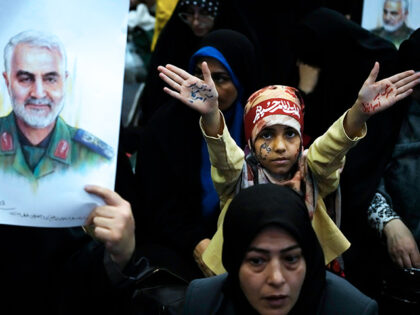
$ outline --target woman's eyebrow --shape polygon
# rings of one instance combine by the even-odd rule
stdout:
[[[250,247],[247,252],[249,252],[253,251],[258,252],[264,254],[269,254],[270,252],[269,250],[257,247]],[[280,251],[278,252],[283,253],[296,249],[301,247],[300,246],[299,244],[295,244],[280,250]]]

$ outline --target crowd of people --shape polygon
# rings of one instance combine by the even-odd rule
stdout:
[[[379,30],[364,30],[354,11],[360,1],[338,8],[326,1],[298,1],[282,4],[280,15],[253,1],[225,0],[131,1],[130,56],[138,54],[142,62],[130,64],[125,79],[141,93],[129,101],[137,115],[122,116],[114,191],[98,186],[86,186],[86,191],[103,199],[106,205],[94,207],[83,228],[44,228],[4,225],[0,227],[4,293],[0,299],[6,314],[44,313],[51,314],[225,314],[418,314],[420,310],[420,212],[417,208],[420,165],[416,154],[420,153],[420,30],[408,29],[404,21],[391,21],[392,9],[405,18],[408,14],[406,0],[384,0],[384,26]],[[13,112],[0,120],[0,161],[5,165],[22,168],[30,179],[44,175],[47,163],[80,165],[79,156],[106,163],[115,155],[99,138],[95,147],[85,142],[82,130],[66,125],[55,110],[46,121],[35,105],[59,107],[64,96],[65,52],[53,38],[23,33],[10,40],[6,48],[4,79],[13,104]],[[67,130],[74,155],[63,157],[62,142],[54,142],[56,131]],[[406,27],[405,39],[395,45],[387,35],[401,31],[397,25]],[[173,289],[173,281],[183,283],[181,292]],[[150,307],[138,307],[138,303],[151,303]],[[171,295],[178,298],[176,303],[169,302]],[[161,288],[165,294],[151,294]],[[43,58],[30,58],[35,52]],[[15,154],[23,165],[17,165]]]

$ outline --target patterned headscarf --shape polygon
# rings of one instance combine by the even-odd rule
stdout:
[[[304,151],[303,146],[302,135],[304,122],[303,118],[304,108],[304,102],[298,90],[292,87],[279,85],[272,85],[261,89],[252,94],[249,98],[245,107],[244,122],[245,139],[247,143],[245,150],[245,161],[241,176],[241,180],[238,184],[236,192],[256,184],[273,183],[290,187],[300,194],[304,196],[310,217],[312,218],[315,207],[314,190],[314,184],[311,174],[308,170],[306,159],[307,151]],[[292,168],[286,179],[278,179],[267,171],[259,162],[254,153],[253,144],[259,133],[266,127],[275,125],[277,124],[285,125],[293,128],[299,133],[301,140],[301,145],[300,154],[296,163]]]
[[[278,124],[289,126],[296,130],[302,139],[303,123],[303,117],[304,103],[297,89],[291,87],[279,85],[272,85],[261,89],[252,94],[249,98],[245,110],[244,122],[245,128],[245,137],[250,147],[262,129],[266,127]]]
[[[180,9],[182,10],[186,7],[191,6],[195,6],[204,9],[208,12],[210,16],[215,17],[217,16],[218,12],[219,5],[219,1],[217,0],[181,0],[180,3]]]

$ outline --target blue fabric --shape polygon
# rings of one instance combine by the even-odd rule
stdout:
[[[238,92],[238,96],[233,105],[228,109],[223,112],[228,129],[232,137],[239,146],[242,146],[243,136],[243,114],[244,110],[241,101],[242,99],[243,89],[227,61],[219,50],[213,47],[205,46],[197,51],[190,59],[189,68],[189,72],[193,73],[196,61],[199,57],[210,57],[216,59],[225,67],[229,74],[234,85]],[[219,199],[211,178],[210,172],[211,168],[207,146],[205,141],[203,138],[201,148],[201,171],[200,175],[203,194],[202,195],[202,212],[205,218],[211,215],[216,211],[219,211]]]

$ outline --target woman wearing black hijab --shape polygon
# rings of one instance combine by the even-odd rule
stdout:
[[[288,187],[271,184],[260,184],[241,191],[233,200],[226,215],[223,229],[224,241],[222,257],[223,263],[228,273],[211,278],[194,280],[188,288],[185,304],[184,314],[324,314],[377,314],[377,303],[365,296],[345,280],[325,270],[323,253],[312,227],[304,201],[297,193]]]
[[[199,243],[215,234],[220,207],[218,197],[211,180],[210,165],[207,148],[198,123],[199,113],[172,99],[161,106],[140,135],[136,169],[136,179],[139,186],[137,190],[137,199],[139,206],[136,219],[139,242],[143,242],[148,249],[145,253],[152,263],[169,268],[189,279],[203,276],[193,258],[193,253]],[[254,72],[255,60],[254,48],[251,42],[239,32],[221,29],[211,32],[204,37],[197,52],[191,57],[189,70],[194,73],[201,72],[197,67],[204,58],[219,62],[221,69],[213,74],[215,82],[220,86],[233,85],[237,95],[235,99],[230,98],[230,108],[221,109],[226,116],[226,123],[238,145],[243,146],[243,108],[248,97],[255,88],[255,76]]]

